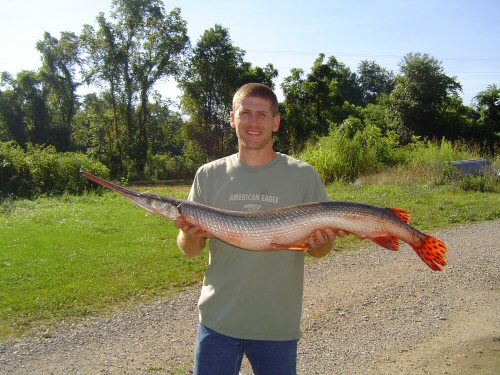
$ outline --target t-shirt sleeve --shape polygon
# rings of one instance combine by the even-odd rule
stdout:
[[[305,192],[304,202],[311,202],[318,201],[320,202],[329,200],[328,198],[324,184],[321,178],[317,172],[310,166],[308,166],[308,175],[306,180],[308,181]]]
[[[191,201],[199,203],[204,203],[204,200],[201,193],[200,184],[200,180],[202,173],[202,168],[200,167],[197,171],[194,178],[193,182],[191,186],[190,192],[188,196],[188,201]]]

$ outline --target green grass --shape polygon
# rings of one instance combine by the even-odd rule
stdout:
[[[102,195],[68,196],[26,200],[4,201],[0,206],[0,341],[61,320],[77,319],[90,314],[101,314],[118,307],[131,306],[174,293],[200,280],[207,263],[206,251],[201,258],[187,259],[177,248],[175,242],[177,231],[173,223],[143,211],[115,193],[106,193]],[[400,183],[383,185],[357,185],[334,183],[327,187],[330,199],[362,202],[375,205],[402,208],[412,212],[413,224],[422,231],[461,223],[500,218],[500,193],[465,192],[449,186],[431,186],[423,184]],[[155,187],[151,186],[141,189],[183,198],[188,194],[188,185]]]
[[[411,212],[412,225],[423,230],[433,229],[441,227],[447,227],[457,223],[491,220],[500,218],[500,193],[486,193],[474,191],[465,191],[447,186],[432,186],[421,184],[402,183],[389,185],[372,185],[360,186],[340,184],[330,184],[327,189],[330,199],[337,200],[356,201],[378,206],[401,208]]]
[[[4,203],[0,219],[0,318],[0,336],[16,335],[30,329],[40,323],[45,324],[55,321],[102,312],[116,306],[146,301],[158,296],[165,296],[200,279],[206,264],[206,258],[188,259],[176,248],[175,241],[177,230],[173,223],[140,210],[118,195],[106,192],[103,196],[91,195],[78,197],[70,196],[59,198],[41,198],[33,201],[25,200]],[[186,197],[188,189],[184,189],[181,195]],[[170,191],[172,196],[179,196],[178,192]]]

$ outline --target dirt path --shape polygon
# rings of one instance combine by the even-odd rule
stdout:
[[[304,334],[299,346],[298,374],[413,374],[470,374],[500,374],[500,219],[441,231],[435,234],[449,245],[448,267],[441,273],[431,272],[406,245],[400,253],[380,250],[366,242],[364,248],[355,252],[336,252],[326,259],[307,266],[303,324]],[[106,318],[93,318],[58,331],[42,333],[35,338],[27,338],[17,344],[0,347],[0,373],[12,374],[136,374],[157,373],[180,374],[190,373],[197,315],[196,306],[198,287],[166,301],[160,301],[131,312],[121,312]],[[245,363],[241,373],[250,374],[249,365]]]

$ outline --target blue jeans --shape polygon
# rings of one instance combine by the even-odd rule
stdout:
[[[255,340],[241,339],[234,338],[220,334],[200,324],[199,323],[195,355],[194,375],[238,375],[244,354],[246,355],[251,365],[255,375],[263,375],[267,374],[278,375],[296,375],[297,344],[299,340],[283,341]]]

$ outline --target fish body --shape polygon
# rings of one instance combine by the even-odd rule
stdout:
[[[399,209],[385,208],[352,202],[314,202],[257,212],[244,212],[224,210],[189,201],[177,199],[155,194],[142,193],[127,189],[121,186],[99,178],[87,172],[81,171],[83,176],[121,194],[137,205],[151,212],[172,220],[181,217],[185,220],[200,227],[215,237],[234,246],[250,250],[261,251],[284,249],[293,250],[307,250],[307,239],[317,229],[331,228],[335,230],[341,230],[362,239],[367,238],[387,249],[398,250],[400,240],[409,244],[423,261],[433,270],[440,271],[446,264],[446,244],[440,240],[421,232],[408,224],[410,217],[409,212]]]

